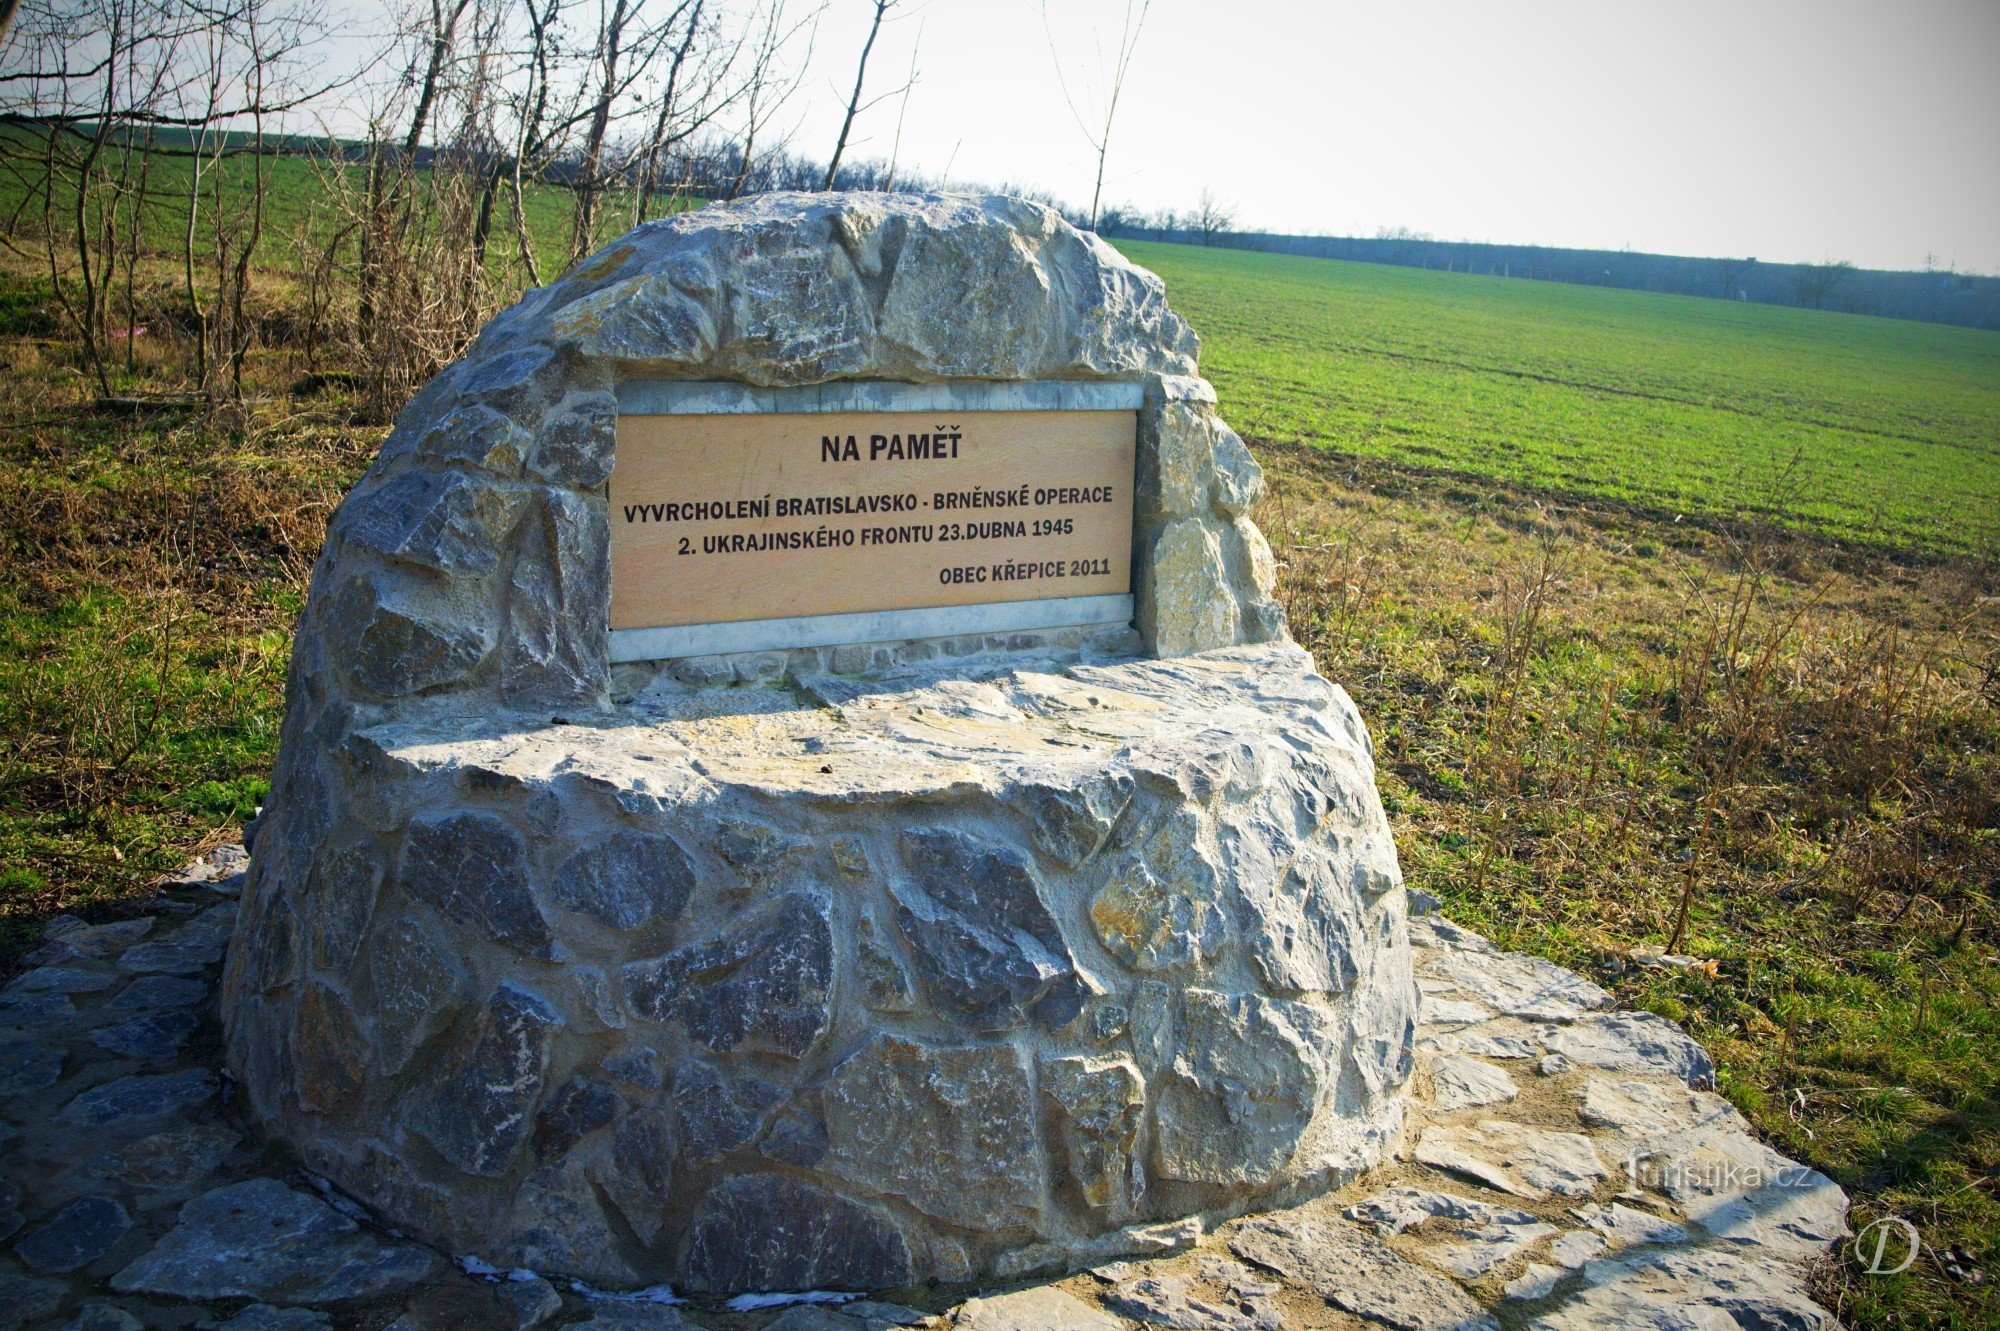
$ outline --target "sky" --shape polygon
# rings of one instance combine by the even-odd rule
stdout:
[[[1397,225],[1453,239],[1919,268],[1927,263],[2000,273],[2000,0],[1671,0],[1368,0],[1153,0],[1113,124],[1104,202],[1188,210],[1206,187],[1232,203],[1239,228],[1365,236]],[[1047,32],[1039,0],[906,0],[907,15],[886,25],[870,61],[871,91],[902,84],[916,46],[918,81],[907,102],[881,101],[858,124],[859,156],[888,157],[902,115],[899,160],[957,181],[1032,183],[1087,207],[1096,162],[1058,81],[1051,32],[1073,100],[1094,120],[1101,112],[1126,0],[1049,0]],[[830,0],[792,116],[796,150],[822,159],[831,149],[872,6],[869,0]]]
[[[1718,256],[2000,273],[2000,0],[1152,0],[1112,126],[1104,204],[1189,211],[1206,188],[1233,206],[1239,229],[1365,236],[1400,226],[1445,239]],[[867,98],[896,90],[917,70],[910,96],[879,99],[859,120],[849,157],[889,158],[956,184],[1030,185],[1087,208],[1096,158],[1072,108],[1099,122],[1128,0],[1046,0],[1005,0],[901,0],[870,57]],[[805,76],[776,128],[796,152],[823,161],[833,146],[874,0],[824,0]],[[336,28],[356,51],[375,49],[385,15],[414,0],[351,0]],[[822,0],[785,0],[797,14]]]

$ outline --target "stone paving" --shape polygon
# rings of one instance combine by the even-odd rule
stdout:
[[[214,988],[241,887],[242,849],[221,847],[128,918],[95,925],[61,916],[0,996],[0,1329],[227,1328],[232,1331],[380,1328],[697,1327],[715,1331],[875,1331],[909,1325],[976,1331],[1112,1331],[1137,1325],[1201,1331],[1337,1328],[1783,1328],[1798,1331],[1837,1325],[1806,1293],[1807,1270],[1845,1234],[1845,1197],[1831,1181],[1768,1150],[1727,1103],[1706,1089],[1713,1072],[1701,1048],[1668,1021],[1616,1009],[1611,996],[1581,976],[1494,945],[1433,915],[1411,922],[1422,1013],[1411,1119],[1396,1158],[1337,1194],[1183,1235],[1184,1250],[992,1290],[918,1286],[887,1297],[745,1309],[599,1296],[571,1282],[459,1263],[394,1234],[253,1137],[220,1060]]]

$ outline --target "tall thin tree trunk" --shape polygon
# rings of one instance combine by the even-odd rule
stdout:
[[[886,13],[896,0],[874,0],[875,8],[868,35],[858,62],[856,79],[822,187],[825,192],[833,189],[853,124],[859,112],[868,61]]]

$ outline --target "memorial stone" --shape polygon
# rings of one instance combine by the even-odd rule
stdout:
[[[1285,633],[1268,547],[1248,517],[1263,480],[1196,370],[1197,341],[1153,277],[1043,207],[998,197],[773,194],[644,225],[491,321],[467,355],[418,394],[332,522],[297,634],[280,754],[222,981],[230,1064],[256,1118],[304,1162],[395,1225],[501,1268],[710,1292],[883,1287],[1075,1266],[1182,1241],[1198,1224],[1341,1185],[1374,1162],[1400,1129],[1415,1010],[1402,887],[1360,716]]]

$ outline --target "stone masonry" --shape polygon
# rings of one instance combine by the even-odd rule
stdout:
[[[467,356],[419,393],[334,519],[298,630],[280,755],[224,977],[220,1006],[232,1067],[260,1124],[306,1164],[397,1226],[486,1261],[625,1287],[670,1279],[689,1291],[864,1289],[1060,1268],[1171,1247],[1189,1224],[1336,1187],[1373,1163],[1399,1129],[1415,1011],[1400,877],[1359,715],[1285,635],[1268,547],[1248,518],[1262,475],[1196,375],[1196,340],[1154,278],[1044,208],[1007,199],[859,194],[763,197],[642,226],[492,321]],[[640,378],[789,386],[831,382],[1090,381],[1140,384],[1132,626],[609,666],[606,482],[615,464],[616,385]]]
[[[230,845],[191,866],[181,880],[95,924],[65,916],[49,922],[43,944],[0,989],[0,1331],[131,1331],[223,1327],[230,1331],[527,1331],[535,1327],[765,1331],[882,1331],[899,1325],[971,1331],[1119,1331],[1137,1326],[1222,1331],[1407,1331],[1504,1326],[1556,1331],[1792,1328],[1833,1331],[1837,1321],[1808,1297],[1808,1273],[1843,1236],[1845,1197],[1826,1177],[1771,1152],[1726,1102],[1702,1088],[1713,1073],[1701,1049],[1667,1021],[1620,1010],[1583,977],[1492,945],[1434,915],[1410,921],[1419,989],[1416,1058],[1403,1140],[1378,1167],[1329,1196],[1215,1226],[1176,1225],[1169,1250],[1091,1265],[1087,1273],[907,1287],[885,1295],[739,1311],[711,1296],[678,1305],[660,1288],[624,1296],[522,1267],[502,1270],[415,1243],[277,1150],[262,1145],[220,1066],[216,992],[221,953],[244,881],[242,850]]]

